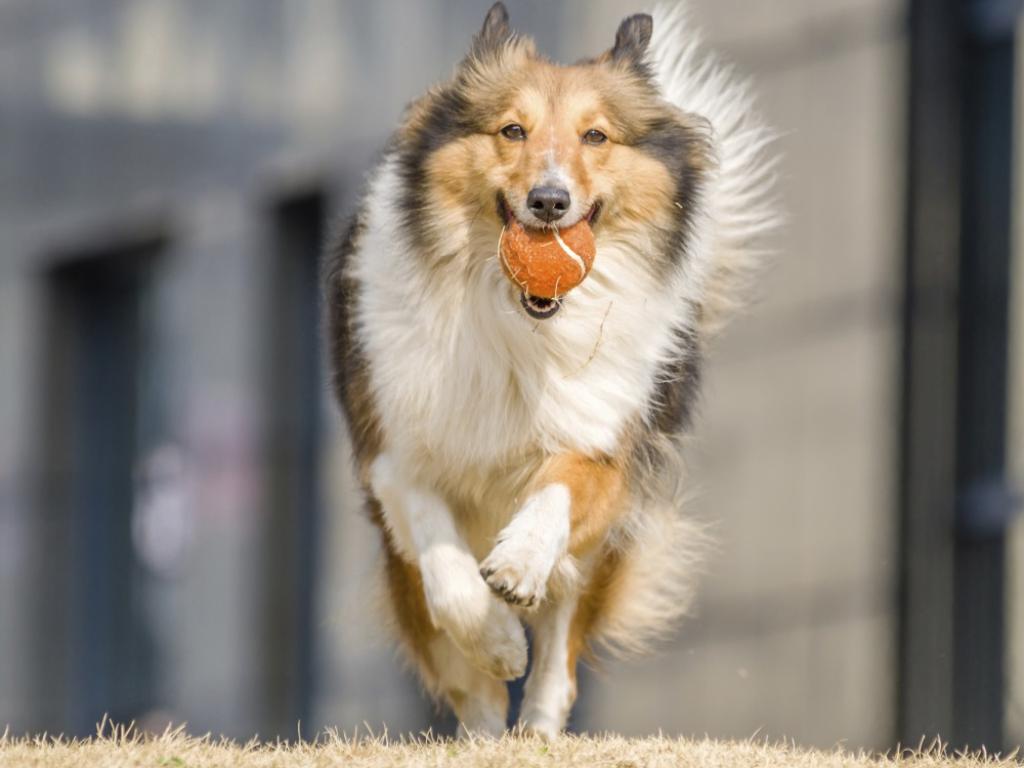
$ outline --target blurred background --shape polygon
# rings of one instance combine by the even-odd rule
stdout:
[[[356,199],[367,169],[407,101],[449,72],[482,22],[489,0],[0,0],[0,731],[89,734],[103,714],[160,729],[168,721],[244,739],[370,726],[396,733],[450,725],[423,700],[373,617],[375,532],[359,512],[342,423],[326,387],[318,337],[317,261],[321,243]],[[774,264],[759,282],[760,303],[730,329],[710,360],[700,429],[691,446],[693,515],[709,523],[719,543],[703,583],[698,611],[660,655],[635,663],[607,662],[584,674],[574,726],[580,730],[794,739],[804,745],[886,748],[939,734],[958,744],[1006,748],[1024,743],[1024,530],[1012,516],[1024,471],[1024,259],[1015,227],[1022,219],[1019,101],[1024,75],[1016,50],[1021,6],[1017,0],[775,0],[692,0],[692,15],[712,46],[752,78],[782,154],[780,194],[789,217]],[[631,2],[508,0],[513,22],[556,59],[571,60],[609,48],[619,19],[641,9]]]

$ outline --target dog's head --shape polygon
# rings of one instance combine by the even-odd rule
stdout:
[[[598,56],[564,67],[538,54],[532,41],[512,31],[505,7],[499,2],[492,7],[470,50],[450,82],[436,88],[412,106],[398,139],[402,152],[406,195],[402,204],[415,235],[441,253],[482,227],[496,231],[513,216],[528,228],[568,227],[586,218],[600,242],[602,233],[643,226],[649,230],[648,241],[661,244],[646,256],[652,270],[679,250],[705,170],[710,163],[708,132],[703,120],[680,110],[662,99],[646,59],[653,28],[652,17],[640,13],[622,21],[612,47]]]

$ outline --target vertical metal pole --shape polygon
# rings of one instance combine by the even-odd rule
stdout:
[[[953,638],[952,614],[955,442],[959,209],[960,96],[961,78],[957,0],[912,0],[910,8],[910,48],[906,252],[901,443],[901,541],[899,669],[897,689],[899,719],[898,736],[903,743],[916,744],[923,735],[950,734],[953,720],[952,690]]]
[[[907,238],[904,329],[901,517],[900,664],[898,687],[899,735],[904,744],[939,735],[957,747],[1002,747],[1004,534],[1011,507],[1003,482],[1006,415],[1007,301],[1009,259],[1013,57],[1013,24],[1019,0],[912,0],[911,9]]]
[[[1013,509],[1005,481],[1007,409],[1008,315],[1010,252],[1015,3],[974,0],[966,3],[964,58],[965,86],[963,94],[962,213],[957,433],[957,488],[954,617],[954,744],[1000,748],[1002,741],[1004,689],[1004,585],[1005,533]]]

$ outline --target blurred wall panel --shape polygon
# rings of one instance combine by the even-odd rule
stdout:
[[[175,594],[172,609],[175,659],[173,687],[168,714],[176,722],[189,722],[189,727],[242,738],[264,728],[264,656],[267,563],[263,548],[267,514],[262,442],[266,420],[264,361],[270,250],[265,246],[262,215],[234,192],[210,189],[179,205],[179,225],[186,236],[174,248],[174,281],[167,300],[165,323],[173,356],[175,415],[173,439],[168,446],[180,457],[185,536],[174,574]]]
[[[28,280],[13,277],[7,269],[0,280],[0,370],[19,373],[5,375],[0,397],[0,434],[23,438],[0,440],[0,660],[0,720],[10,723],[13,728],[26,728],[31,713],[22,708],[32,684],[31,670],[24,657],[24,647],[31,633],[26,617],[27,611],[24,596],[28,591],[27,563],[30,557],[35,511],[31,505],[33,480],[18,470],[27,463],[25,455],[41,448],[36,439],[30,439],[30,427],[36,419],[23,410],[25,394],[41,375],[34,359],[40,353],[30,341],[34,327],[30,313],[34,303]],[[0,262],[8,255],[0,249]]]

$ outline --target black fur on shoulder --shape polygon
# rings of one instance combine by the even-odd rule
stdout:
[[[644,420],[647,426],[634,446],[633,459],[643,473],[660,470],[666,461],[666,450],[674,452],[678,450],[676,443],[680,437],[692,427],[699,398],[702,378],[703,358],[702,346],[695,331],[676,329],[676,354],[659,368],[655,387],[648,400]]]
[[[356,459],[362,461],[376,451],[379,440],[379,427],[369,390],[369,363],[355,327],[356,280],[349,274],[350,262],[366,229],[365,214],[360,210],[352,219],[341,237],[331,243],[325,253],[321,269],[326,337],[334,391],[348,423]]]

